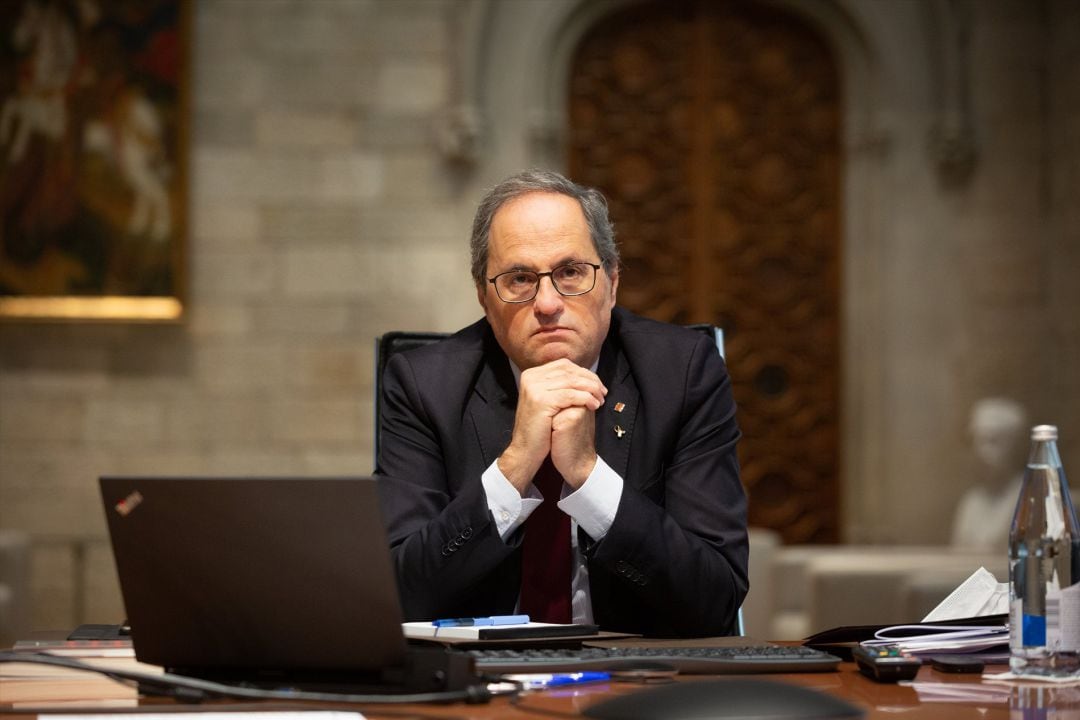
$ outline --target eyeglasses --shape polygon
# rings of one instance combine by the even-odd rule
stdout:
[[[541,278],[549,277],[555,290],[563,296],[578,296],[590,292],[595,286],[596,272],[602,265],[584,262],[575,262],[556,267],[548,272],[537,272],[521,270],[513,270],[499,274],[486,280],[494,285],[500,299],[508,303],[522,303],[530,301],[537,295]]]

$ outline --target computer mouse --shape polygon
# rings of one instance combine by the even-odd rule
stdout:
[[[583,716],[603,720],[778,720],[782,718],[796,720],[823,720],[827,718],[859,718],[865,715],[864,710],[833,696],[811,689],[774,680],[737,678],[679,682],[640,690],[597,702],[584,709]]]

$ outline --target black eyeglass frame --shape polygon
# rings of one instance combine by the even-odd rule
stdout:
[[[512,270],[500,273],[486,280],[494,286],[497,295],[501,301],[512,304],[519,304],[532,301],[538,295],[541,280],[545,277],[549,278],[555,291],[565,297],[575,297],[589,293],[595,288],[597,272],[602,268],[602,264],[581,261],[567,263],[557,266],[546,272],[538,272],[526,270]],[[592,268],[592,283],[587,290],[571,293],[563,292],[555,281],[554,274],[563,268],[569,267],[583,265]],[[533,292],[529,297],[518,300],[507,300],[500,294],[497,280],[504,275],[528,273],[536,276],[536,281],[533,287]]]

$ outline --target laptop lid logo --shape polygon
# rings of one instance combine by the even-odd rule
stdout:
[[[142,503],[143,497],[138,490],[132,492],[124,499],[118,502],[114,507],[117,512],[123,517],[127,517],[132,512]]]

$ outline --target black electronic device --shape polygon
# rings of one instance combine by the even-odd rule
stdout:
[[[983,671],[985,664],[981,659],[975,656],[965,655],[938,655],[930,658],[931,666],[936,671],[951,673],[980,673]]]
[[[442,649],[407,648],[402,628],[402,612],[377,496],[377,481],[368,477],[131,477],[101,477],[100,487],[136,659],[185,677],[256,687],[295,687],[327,692],[361,694],[453,692],[478,683],[470,659],[451,656]]]
[[[117,625],[111,624],[82,624],[78,626],[68,635],[67,640],[71,641],[88,640],[116,640],[129,638],[131,629],[124,624]]]
[[[816,690],[787,683],[762,679],[727,678],[718,680],[679,682],[646,688],[595,703],[582,710],[584,716],[601,720],[685,720],[707,718],[720,720],[740,718],[748,720],[786,718],[793,720],[823,720],[827,718],[860,718],[865,716],[864,710],[841,699]]]
[[[875,681],[885,683],[912,679],[916,676],[921,665],[921,661],[915,657],[903,654],[895,645],[869,647],[859,644],[854,647],[852,651],[853,657],[862,673]]]
[[[753,644],[704,647],[668,646],[657,645],[649,646],[561,648],[493,648],[469,650],[478,671],[488,673],[527,673],[601,671],[660,663],[684,674],[730,675],[737,674],[826,672],[837,671],[840,659],[830,654],[804,647],[763,644]]]

